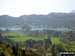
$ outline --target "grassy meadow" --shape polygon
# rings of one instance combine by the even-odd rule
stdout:
[[[44,37],[34,37],[28,36],[20,31],[9,31],[11,32],[4,33],[3,36],[10,36],[9,39],[14,41],[17,42],[23,42],[30,39],[38,41],[36,40],[44,40]],[[53,37],[51,37],[52,44],[60,44],[61,43],[59,38]],[[13,36],[15,37],[10,37]],[[46,38],[46,37],[45,36],[45,38]]]

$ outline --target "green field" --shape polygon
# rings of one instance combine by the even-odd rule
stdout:
[[[26,37],[14,38],[8,38],[16,42],[20,42],[18,41],[23,42],[30,39],[38,41],[36,40],[44,40],[44,38],[40,38],[34,37],[30,37],[24,36]],[[61,43],[59,38],[51,38],[52,44],[60,44]]]
[[[24,41],[32,39],[33,40],[37,40],[35,41],[39,40],[43,40],[43,38],[39,38],[33,37],[28,37],[24,36],[26,37],[14,38],[8,38],[16,42],[20,42],[18,41],[23,42],[24,42]]]
[[[75,51],[75,44],[73,47],[72,45],[69,49],[69,51]]]
[[[44,37],[36,37],[26,36],[26,34],[25,34],[20,31],[11,31],[7,33],[2,34],[5,36],[14,36],[16,37],[12,37],[8,38],[16,42],[23,42],[30,39],[38,41],[36,40],[44,40]],[[59,38],[53,37],[51,37],[52,44],[60,44],[61,43]]]
[[[16,36],[14,38],[10,38],[12,37],[8,38],[16,42],[22,41],[22,42],[30,39],[35,40],[44,40],[44,38],[42,37],[36,37],[26,36],[26,34],[25,34],[20,31],[11,31],[7,33],[2,34],[5,36]],[[61,43],[59,38],[51,37],[52,44],[60,44]]]
[[[37,49],[33,48],[31,48],[21,47],[22,50],[31,49],[33,51],[37,51]]]
[[[20,31],[11,31],[9,32],[5,32],[4,31],[3,36],[20,36],[18,37],[22,36],[26,36],[26,34],[25,34]]]
[[[38,41],[36,40],[43,40],[45,38],[37,37],[26,36],[26,34],[25,34],[20,31],[10,31],[12,32],[4,33],[3,36],[16,36],[14,37],[10,37],[8,38],[16,42],[17,42],[21,41],[19,42],[23,42],[30,39]]]
[[[51,38],[52,44],[60,44],[61,43],[59,38]]]

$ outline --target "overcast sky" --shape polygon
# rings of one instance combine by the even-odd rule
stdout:
[[[0,0],[0,15],[4,15],[2,14],[7,15],[5,14],[12,16],[20,16],[26,14],[26,15],[31,14],[47,14],[53,12],[69,12],[75,9],[75,0]]]

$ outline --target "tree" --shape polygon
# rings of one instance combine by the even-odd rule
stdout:
[[[25,32],[29,32],[31,28],[29,26],[25,25],[22,26],[22,31]]]

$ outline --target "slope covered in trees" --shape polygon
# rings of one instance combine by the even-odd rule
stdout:
[[[29,15],[23,15],[19,17],[13,17],[5,15],[0,16],[0,26],[17,26],[15,25],[20,26],[25,24],[28,25],[32,25],[41,26],[45,26],[50,27],[48,26],[53,27],[75,27],[75,13],[51,13],[47,15],[35,15],[37,14]]]

